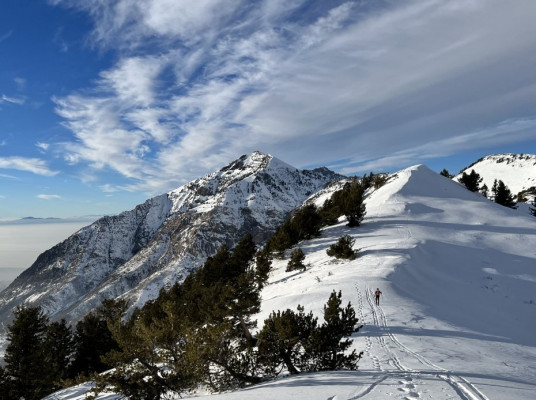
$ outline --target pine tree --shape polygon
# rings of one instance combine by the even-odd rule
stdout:
[[[303,307],[299,306],[297,313],[289,309],[282,311],[272,312],[268,318],[264,321],[264,326],[258,335],[259,341],[259,362],[264,366],[265,372],[269,375],[276,375],[281,372],[283,365],[290,374],[299,374],[299,365],[306,365],[303,352],[304,344],[308,342],[312,334],[316,328],[317,320],[311,313],[305,315]]]
[[[10,394],[12,391],[11,384],[9,376],[4,367],[0,366],[0,400],[12,400],[11,394]]]
[[[346,184],[343,190],[343,194],[344,198],[343,203],[343,211],[348,223],[348,227],[356,227],[361,224],[366,214],[366,207],[364,203],[364,196],[366,187],[357,181],[351,184]]]
[[[468,174],[465,172],[463,172],[462,177],[458,179],[458,183],[459,182],[464,185],[467,189],[473,192],[478,192],[480,188],[480,184],[482,183],[483,178],[477,173],[473,170]]]
[[[7,388],[8,398],[17,399],[35,400],[40,399],[52,391],[52,383],[48,382],[46,358],[44,343],[47,331],[48,319],[44,314],[40,307],[33,307],[19,306],[14,312],[14,320],[8,327],[7,339],[9,343],[4,356],[6,381],[8,382]]]
[[[516,203],[510,189],[506,186],[502,180],[495,180],[492,188],[492,192],[494,200],[494,202],[503,206],[515,209],[516,208]]]
[[[71,371],[71,376],[88,376],[94,372],[102,372],[110,368],[109,364],[103,361],[103,357],[109,352],[118,349],[118,345],[109,329],[108,322],[114,315],[119,314],[126,307],[126,303],[120,301],[116,302],[112,300],[105,300],[100,307],[85,316],[82,320],[77,323],[74,335],[74,353]]]
[[[296,242],[309,239],[320,236],[320,229],[322,225],[322,218],[319,213],[316,206],[313,204],[309,204],[304,206],[297,211],[295,213],[291,220],[292,229],[295,233],[295,238]]]
[[[332,198],[326,199],[323,205],[319,210],[319,214],[321,218],[322,224],[324,226],[328,226],[336,224],[340,215],[342,215],[341,210],[335,204]]]
[[[486,184],[483,184],[480,188],[479,190],[482,196],[488,198],[489,193],[489,190]]]
[[[353,350],[348,355],[347,351],[353,342],[347,338],[363,326],[355,327],[358,320],[355,315],[355,311],[349,302],[345,308],[341,307],[341,293],[333,292],[324,308],[324,323],[318,327],[318,320],[312,313],[306,314],[303,307],[299,306],[297,312],[290,310],[273,312],[264,322],[264,326],[259,333],[258,359],[264,368],[266,374],[270,376],[276,375],[285,369],[291,374],[297,374],[301,371],[311,371],[342,369],[357,369],[357,363],[362,355]]]
[[[447,169],[443,169],[440,173],[440,175],[441,175],[450,179],[454,176],[452,175],[451,175]]]
[[[43,373],[48,375],[48,381],[54,385],[53,389],[57,390],[61,388],[64,381],[69,378],[70,365],[72,356],[74,351],[74,341],[73,334],[70,327],[66,324],[66,320],[63,320],[50,323],[47,328],[44,341],[45,353],[45,362],[47,369]]]
[[[251,234],[247,234],[240,239],[240,240],[233,250],[228,262],[228,265],[226,269],[226,274],[227,278],[234,279],[238,277],[248,269],[256,252],[256,247]]]
[[[331,245],[327,251],[326,251],[328,255],[333,257],[352,260],[356,258],[357,251],[353,249],[353,245],[355,241],[350,235],[346,235],[339,238],[337,242]]]
[[[305,259],[305,255],[301,248],[296,248],[291,254],[290,259],[288,263],[286,268],[286,272],[290,272],[296,270],[300,270],[305,271],[306,267],[304,263],[303,263]]]
[[[120,317],[108,322],[114,339],[118,345],[117,349],[109,351],[104,357],[104,362],[114,368],[108,373],[97,376],[98,385],[94,391],[98,392],[110,387],[130,398],[153,400],[158,400],[166,393],[173,392],[179,395],[201,383],[201,366],[197,357],[197,349],[192,348],[193,341],[189,339],[195,333],[173,303],[159,304],[161,313],[157,319],[138,311],[125,323]]]
[[[206,286],[210,286],[211,284],[219,281],[227,276],[228,272],[226,268],[228,265],[230,254],[228,247],[224,244],[218,250],[216,254],[212,257],[208,257],[202,269],[198,270],[197,278]]]
[[[312,371],[324,370],[357,369],[357,363],[362,355],[353,350],[350,354],[345,354],[346,350],[351,346],[352,340],[347,338],[360,329],[359,326],[356,330],[355,326],[358,321],[353,308],[349,302],[345,308],[341,307],[342,299],[341,301],[342,293],[333,291],[324,308],[324,323],[314,333],[310,348],[304,349],[312,354],[311,358],[312,362],[308,369]]]
[[[272,264],[272,258],[269,252],[264,248],[256,254],[255,261],[256,259],[256,279],[259,289],[261,291],[263,287],[268,279]]]

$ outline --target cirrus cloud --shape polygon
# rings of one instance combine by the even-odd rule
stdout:
[[[118,62],[103,71],[95,85],[55,100],[58,112],[73,135],[73,140],[62,145],[67,159],[98,171],[113,171],[129,180],[121,188],[158,192],[168,189],[211,170],[242,153],[257,149],[268,151],[299,166],[331,163],[343,172],[367,171],[370,165],[382,169],[425,160],[433,154],[450,155],[461,149],[483,147],[496,127],[502,127],[503,140],[526,141],[535,127],[520,130],[511,121],[532,121],[536,107],[536,58],[536,33],[532,17],[536,12],[536,2],[505,3],[499,0],[449,1],[423,0],[365,3],[357,1],[219,1],[203,0],[188,4],[170,0],[152,0],[142,3],[133,0],[101,1],[56,0],[56,4],[70,5],[88,12],[94,19],[93,43],[118,53]]]
[[[0,169],[7,169],[23,171],[30,172],[38,175],[49,176],[53,176],[59,173],[58,171],[54,171],[50,169],[47,165],[46,161],[36,158],[14,157],[0,157]]]
[[[61,197],[60,195],[52,194],[38,194],[36,197],[40,199],[47,200],[52,200],[61,199]]]

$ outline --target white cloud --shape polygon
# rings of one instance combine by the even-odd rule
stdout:
[[[39,148],[44,151],[47,151],[49,149],[50,145],[49,143],[39,142],[38,143],[37,141],[36,146]]]
[[[13,79],[15,80],[14,81],[17,86],[19,90],[23,90],[26,86],[27,81],[26,80],[25,78],[17,77]]]
[[[435,141],[427,142],[409,149],[393,153],[388,156],[383,157],[363,163],[360,162],[361,160],[355,158],[348,160],[348,166],[340,171],[344,174],[358,171],[362,172],[373,171],[383,171],[392,169],[393,166],[407,165],[408,166],[416,164],[416,160],[423,162],[429,159],[433,159],[452,155],[462,151],[470,151],[483,146],[482,141],[487,146],[491,148],[513,142],[521,142],[533,139],[536,128],[536,118],[527,118],[514,120],[506,120],[494,126],[460,135],[455,135]]]
[[[14,104],[21,105],[25,103],[25,99],[23,98],[19,98],[8,96],[4,94],[3,94],[0,99],[0,103],[5,102],[6,102]]]
[[[59,173],[54,171],[49,168],[44,160],[39,159],[35,158],[13,157],[0,157],[0,169],[10,169],[24,171],[29,172],[40,175],[47,176],[53,176]]]
[[[40,199],[46,200],[50,200],[61,199],[61,197],[60,195],[50,194],[38,194],[36,197]]]
[[[121,190],[109,184],[104,184],[106,185],[103,185],[99,188],[105,193],[113,193]]]
[[[201,0],[190,4],[169,0],[151,0],[144,4],[131,0],[76,3],[95,18],[94,41],[118,52],[118,62],[100,74],[101,79],[91,88],[56,100],[58,112],[74,135],[74,140],[63,147],[71,163],[86,163],[95,170],[110,169],[132,180],[122,187],[160,192],[208,171],[245,152],[257,149],[268,151],[299,166],[349,160],[337,166],[348,173],[359,165],[404,166],[437,153],[450,154],[464,147],[500,138],[489,133],[496,127],[503,129],[502,140],[526,140],[532,127],[522,130],[507,121],[531,121],[536,107],[536,58],[536,31],[532,17],[536,12],[536,2],[507,3],[497,0],[452,1],[422,0],[366,5],[356,1],[316,2],[293,1],[229,2]]]

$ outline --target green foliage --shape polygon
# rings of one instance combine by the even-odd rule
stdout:
[[[454,176],[452,175],[451,175],[447,169],[443,169],[440,173],[440,175],[441,175],[450,179]]]
[[[494,202],[503,206],[515,209],[516,208],[516,203],[510,189],[506,186],[502,180],[496,181],[495,179],[492,191]]]
[[[324,308],[324,323],[319,326],[317,318],[311,313],[305,314],[303,307],[298,306],[297,312],[289,310],[273,312],[265,321],[262,330],[258,333],[259,343],[258,349],[259,355],[259,361],[268,375],[276,375],[285,369],[291,374],[296,374],[302,371],[311,371],[346,369],[357,369],[357,363],[362,355],[354,350],[348,354],[346,353],[352,342],[348,337],[361,328],[354,328],[358,320],[350,303],[345,308],[341,307],[341,292],[337,293],[333,292]]]
[[[0,371],[0,399],[39,399],[52,392],[62,388],[70,383],[71,373],[71,361],[73,354],[73,333],[64,320],[50,323],[40,307],[32,307],[20,306],[15,310],[13,323],[9,326],[7,340],[9,341],[4,358],[6,365]]]
[[[298,305],[297,312],[288,310],[271,314],[257,338],[249,332],[257,324],[250,317],[260,311],[260,289],[266,280],[271,261],[268,251],[256,253],[252,238],[248,234],[230,251],[224,246],[197,271],[189,275],[182,284],[178,283],[126,319],[127,304],[123,301],[108,300],[78,323],[74,334],[64,321],[50,323],[39,308],[19,308],[9,329],[5,368],[0,368],[0,399],[38,399],[59,388],[71,377],[90,377],[96,381],[94,396],[104,390],[113,390],[130,398],[157,400],[170,394],[181,394],[203,385],[219,390],[257,383],[269,376],[275,376],[285,367],[290,373],[354,367],[359,357],[354,352],[346,354],[351,342],[344,338],[352,334],[357,319],[350,304],[345,308],[341,308],[341,295],[332,294],[324,309],[324,323],[319,327],[318,319]],[[291,257],[293,268],[303,268],[304,253],[298,248]],[[316,226],[315,217],[310,209],[298,219],[304,225]],[[314,233],[310,228],[298,232],[299,237]],[[255,256],[257,261],[255,269],[252,261]],[[109,369],[106,374],[95,374]]]
[[[286,268],[286,272],[290,272],[296,270],[300,270],[305,271],[306,267],[304,263],[303,263],[305,259],[305,255],[301,249],[297,247],[291,254],[290,259],[288,263]]]
[[[323,205],[319,210],[319,213],[322,220],[322,224],[325,226],[335,225],[338,221],[338,219],[342,214],[341,209],[338,204],[334,203],[333,196],[326,200]]]
[[[102,372],[110,368],[109,364],[102,359],[111,351],[118,350],[119,347],[109,328],[109,321],[120,318],[126,308],[126,303],[123,301],[105,300],[99,308],[84,317],[76,326],[74,337],[74,354],[71,372],[72,376],[83,376],[88,377],[94,372]]]
[[[388,178],[389,177],[385,174],[375,174],[372,172],[370,172],[369,175],[364,174],[361,180],[361,186],[363,186],[365,191],[371,187],[375,187],[373,188],[377,189],[381,187],[387,182]]]
[[[105,362],[115,368],[108,373],[97,377],[97,392],[109,386],[113,387],[117,391],[131,398],[148,399],[158,400],[164,393],[171,391],[179,394],[197,385],[200,380],[201,373],[190,338],[195,333],[188,325],[184,324],[177,310],[170,303],[166,303],[161,306],[164,317],[151,319],[139,312],[135,313],[131,319],[124,323],[120,318],[108,322],[114,338],[118,345],[118,349],[110,351],[104,358]]]
[[[254,341],[239,333],[231,321],[226,321],[218,324],[207,324],[197,330],[194,340],[198,356],[204,367],[202,381],[214,390],[219,391],[260,382],[261,378],[257,360],[257,355],[254,349]]]
[[[479,191],[481,195],[487,198],[488,198],[489,194],[489,190],[486,184],[484,184],[480,187]]]
[[[9,400],[13,399],[10,396],[11,389],[11,384],[9,376],[7,372],[4,367],[0,366],[0,400]]]
[[[356,259],[357,251],[353,249],[353,244],[354,246],[355,241],[350,235],[346,235],[339,238],[337,242],[331,245],[326,252],[329,256],[338,258],[343,259],[347,259],[351,260]]]
[[[361,181],[355,179],[351,182],[347,182],[344,186],[343,189],[334,193],[331,198],[333,207],[346,217],[349,227],[356,227],[360,225],[366,214],[366,208],[364,202],[365,191],[369,188],[371,183],[370,179],[366,179]]]
[[[70,373],[71,357],[74,351],[74,339],[72,330],[67,324],[65,320],[53,322],[48,325],[44,340],[45,356],[45,363],[48,367],[44,372],[48,377],[48,381],[53,385],[52,390],[58,390],[64,386],[64,384],[70,377]]]
[[[366,208],[364,201],[366,191],[371,187],[378,188],[385,184],[387,180],[387,176],[383,174],[373,174],[372,172],[368,175],[364,175],[361,179],[355,178],[351,181],[346,183],[342,189],[333,193],[331,197],[325,201],[322,207],[318,208],[313,204],[309,204],[299,209],[277,229],[273,236],[269,239],[263,251],[270,253],[275,253],[277,257],[283,258],[286,251],[301,241],[320,236],[320,228],[335,224],[341,215],[345,216],[350,227],[356,227],[361,224],[366,214]]]
[[[348,350],[352,343],[351,339],[347,338],[360,329],[362,325],[356,329],[355,326],[358,321],[353,308],[349,302],[345,308],[341,307],[342,300],[341,299],[342,295],[340,291],[337,293],[333,291],[327,303],[324,307],[324,322],[314,334],[310,350],[312,363],[307,369],[316,371],[323,370],[357,369],[357,363],[362,355],[354,350],[348,354],[344,353]]]
[[[46,360],[46,349],[44,345],[47,333],[48,319],[44,314],[40,307],[31,307],[19,306],[14,312],[14,320],[8,327],[7,339],[9,343],[4,356],[5,366],[3,373],[1,392],[5,394],[6,398],[13,399],[23,398],[29,400],[40,399],[52,391],[54,387],[50,380]]]
[[[474,169],[468,174],[465,172],[463,172],[462,177],[458,179],[458,182],[462,184],[469,190],[473,192],[478,192],[480,189],[480,184],[481,184],[483,179],[482,179],[480,175],[474,171]]]
[[[265,247],[266,251],[271,252],[275,252],[279,257],[283,257],[285,250],[289,249],[300,241],[310,239],[319,236],[322,225],[322,218],[317,208],[314,204],[309,204],[297,210],[291,218],[286,220],[276,231],[272,237],[268,241]]]
[[[269,252],[264,249],[257,253],[255,258],[256,262],[256,280],[260,291],[265,284],[269,276],[269,272],[271,271],[272,259],[270,252]]]
[[[282,312],[281,311],[273,312],[264,322],[264,326],[258,335],[259,341],[259,360],[268,375],[274,376],[281,372],[284,366],[290,374],[297,374],[300,372],[299,367],[304,367],[307,363],[304,357],[304,347],[307,346],[317,326],[317,318],[313,317],[312,313],[305,314],[303,307],[298,306],[298,313],[288,309]]]
[[[259,280],[264,281],[253,267],[252,261],[255,255],[255,247],[251,235],[245,235],[231,252],[225,245],[197,271],[190,274],[182,284],[177,283],[168,291],[162,291],[157,299],[147,304],[127,321],[116,318],[113,323],[108,322],[114,338],[120,346],[105,357],[104,361],[115,367],[115,371],[101,376],[97,391],[109,385],[118,391],[133,398],[156,399],[168,392],[181,394],[201,384],[220,390],[239,385],[258,382],[254,349],[255,341],[249,331],[256,323],[249,317],[260,310]],[[269,265],[269,257],[262,262]]]

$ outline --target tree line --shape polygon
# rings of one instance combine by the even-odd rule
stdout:
[[[0,367],[0,400],[15,399],[39,399],[52,392],[92,378],[97,382],[95,392],[108,389],[139,399],[159,399],[166,393],[180,394],[204,385],[217,391],[260,382],[286,371],[291,374],[332,369],[356,369],[362,354],[350,349],[351,341],[349,337],[360,329],[352,304],[342,305],[342,293],[333,291],[325,303],[322,323],[303,307],[272,312],[255,335],[256,321],[251,317],[260,311],[260,293],[268,278],[273,256],[280,257],[299,241],[319,236],[321,227],[335,223],[342,214],[350,226],[359,226],[366,213],[364,199],[366,190],[372,186],[378,187],[385,183],[385,176],[371,174],[348,182],[320,207],[307,205],[299,209],[278,228],[276,232],[261,249],[257,250],[250,234],[244,236],[232,250],[223,246],[198,269],[168,290],[162,290],[157,298],[128,314],[128,304],[123,300],[105,300],[100,307],[88,314],[73,328],[63,320],[51,322],[39,307],[21,306],[16,309],[8,333],[4,367]],[[332,246],[346,258],[356,257],[352,251],[353,239],[348,235]]]
[[[500,205],[514,209],[517,208],[517,202],[527,201],[523,193],[519,193],[516,199],[506,184],[501,180],[495,179],[491,189],[488,188],[486,184],[482,184],[483,179],[473,168],[470,173],[464,171],[458,181],[470,191],[473,192],[478,193]],[[450,179],[454,177],[445,169],[443,169],[440,174]],[[536,211],[531,208],[532,215],[536,215]],[[533,188],[532,192],[536,195],[536,189]],[[536,196],[533,205],[536,206]]]

